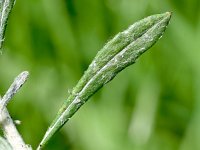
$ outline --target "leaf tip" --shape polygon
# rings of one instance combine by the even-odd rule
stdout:
[[[173,12],[171,11],[169,11],[165,13],[167,18],[170,20],[172,16]]]

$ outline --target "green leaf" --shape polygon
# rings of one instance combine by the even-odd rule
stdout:
[[[131,25],[128,29],[124,31],[119,33],[102,48],[98,53],[83,76],[78,83],[74,88],[72,92],[59,111],[57,116],[53,122],[50,126],[45,135],[38,148],[41,149],[49,140],[73,115],[88,99],[104,85],[110,81],[121,71],[127,67],[135,62],[138,57],[156,43],[162,36],[168,24],[171,17],[171,12],[165,12],[167,13],[153,15],[146,18]]]

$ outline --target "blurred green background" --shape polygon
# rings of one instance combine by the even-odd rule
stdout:
[[[109,39],[119,32],[125,29],[136,21],[153,14],[169,11],[173,12],[171,23],[163,37],[157,44],[141,57],[136,64],[126,69],[88,101],[48,144],[46,150],[170,150],[200,150],[200,144],[200,40],[200,0],[194,0],[81,0],[17,0],[9,20],[4,46],[0,58],[0,94],[4,94],[15,77],[24,70],[28,70],[30,74],[29,80],[15,97],[8,107],[13,118],[21,120],[22,124],[18,127],[26,142],[32,145],[35,149],[62,103],[67,97],[70,91],[80,78],[96,54]]]

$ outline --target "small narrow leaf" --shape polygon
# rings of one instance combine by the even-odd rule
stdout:
[[[21,73],[15,78],[15,79],[13,83],[11,85],[8,90],[3,97],[0,102],[0,114],[2,111],[2,109],[4,109],[11,99],[18,91],[26,81],[29,75],[29,72],[25,71]]]
[[[57,116],[53,122],[50,126],[45,135],[38,148],[38,150],[45,145],[54,134],[57,131],[64,125],[83,104],[97,91],[104,85],[113,79],[117,74],[128,66],[134,63],[138,57],[156,43],[161,37],[165,30],[168,24],[171,17],[171,12],[166,12],[166,13],[154,15],[148,17],[131,25],[128,29],[118,34],[103,47],[98,53],[83,76],[75,87],[72,92],[59,111]]]
[[[4,39],[5,32],[7,24],[8,18],[15,2],[15,0],[0,0],[0,48],[1,50]]]

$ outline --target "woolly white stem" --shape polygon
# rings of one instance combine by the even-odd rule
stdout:
[[[30,149],[32,148],[25,144],[21,136],[17,130],[17,129],[6,107],[7,104],[14,95],[20,88],[25,82],[27,80],[28,76],[29,73],[27,71],[23,72],[17,77],[16,77],[14,81],[6,93],[0,101],[0,124],[3,131],[5,137],[10,144],[12,146],[13,150],[32,150]]]
[[[0,48],[2,48],[2,46],[4,39],[5,31],[8,19],[9,16],[13,6],[15,2],[15,0],[0,0]]]
[[[31,148],[29,146],[25,144],[21,136],[17,130],[15,124],[13,122],[12,118],[11,118],[9,113],[6,108],[2,110],[0,119],[1,127],[3,131],[5,137],[10,144],[12,146],[13,150],[31,150]]]
[[[1,101],[0,102],[0,111],[1,113],[2,109],[6,107],[6,106],[14,95],[14,94],[18,92],[18,91],[26,81],[29,75],[30,74],[26,71],[23,72],[16,77],[14,81],[9,88],[6,93],[3,97]]]

